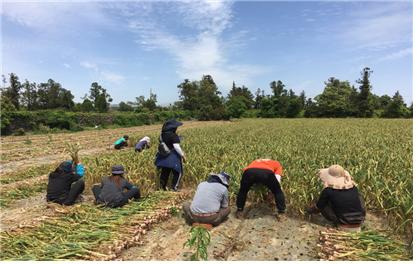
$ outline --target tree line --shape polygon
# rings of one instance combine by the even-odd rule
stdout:
[[[118,111],[143,113],[164,110],[185,110],[190,112],[193,117],[202,120],[215,120],[244,117],[281,117],[285,118],[304,117],[373,117],[396,118],[412,118],[412,104],[408,108],[398,90],[392,97],[385,95],[379,96],[371,92],[372,86],[370,82],[371,70],[367,66],[360,72],[360,77],[356,82],[358,88],[348,82],[332,77],[325,82],[323,92],[313,98],[306,98],[304,90],[298,95],[291,89],[286,89],[286,85],[280,80],[270,82],[270,94],[258,88],[254,94],[244,84],[240,87],[233,82],[231,89],[227,95],[223,96],[211,75],[204,75],[200,81],[186,79],[177,86],[179,93],[179,100],[167,107],[157,105],[157,95],[151,92],[148,98],[143,96],[136,97],[134,101],[120,102],[117,108]],[[107,90],[96,82],[92,82],[88,94],[81,98],[82,103],[75,103],[73,95],[70,90],[63,88],[61,84],[51,79],[44,83],[38,84],[25,80],[22,84],[16,74],[10,72],[8,82],[3,75],[3,87],[1,91],[1,105],[2,111],[61,109],[77,112],[95,112],[104,113],[110,111],[112,99]]]

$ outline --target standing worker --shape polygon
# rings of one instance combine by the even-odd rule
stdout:
[[[128,141],[129,137],[128,135],[124,135],[124,136],[118,139],[114,144],[114,148],[116,149],[120,149],[124,147],[127,147],[128,145]]]
[[[137,142],[135,146],[135,152],[140,152],[145,149],[148,148],[150,148],[150,138],[147,136],[144,137]]]
[[[217,174],[210,174],[207,181],[201,182],[198,186],[194,196],[192,202],[185,202],[183,205],[184,216],[188,224],[199,223],[209,224],[215,226],[216,226],[225,221],[231,210],[228,204],[229,201],[228,196],[228,191],[230,176],[224,172]]]
[[[156,156],[155,165],[161,170],[160,179],[160,185],[161,189],[165,190],[168,182],[169,176],[171,173],[173,174],[171,188],[173,191],[177,191],[178,189],[182,174],[183,169],[182,164],[183,160],[185,163],[185,155],[180,146],[180,137],[176,133],[177,128],[183,124],[173,119],[165,122],[162,128],[162,131],[160,137],[160,143],[158,147],[158,151]]]
[[[243,210],[246,202],[247,194],[253,184],[260,184],[264,185],[271,191],[274,196],[277,209],[280,214],[285,212],[286,207],[285,202],[285,197],[281,189],[280,185],[282,173],[282,168],[281,164],[277,161],[269,159],[257,159],[248,165],[244,170],[241,180],[239,192],[237,198],[237,207],[236,218],[243,218]]]
[[[49,174],[48,181],[47,190],[47,194],[46,198],[48,202],[52,202],[57,203],[63,205],[73,205],[77,199],[83,191],[85,187],[84,178],[83,180],[84,173],[84,169],[83,165],[78,161],[76,165],[71,161],[63,161],[53,172]]]
[[[103,178],[101,184],[102,185],[95,185],[92,187],[92,191],[98,204],[103,203],[108,207],[114,208],[117,207],[121,207],[128,203],[129,199],[133,198],[138,200],[140,197],[140,192],[138,188],[130,183],[123,177],[124,173],[124,167],[121,165],[116,165],[112,167],[112,176]]]
[[[364,221],[366,213],[364,204],[354,181],[348,171],[344,170],[344,168],[338,165],[333,165],[328,168],[320,169],[318,175],[323,183],[324,187],[317,202],[306,210],[308,214],[312,214],[321,213],[325,219],[331,222],[335,225],[347,229],[360,229],[360,227]]]

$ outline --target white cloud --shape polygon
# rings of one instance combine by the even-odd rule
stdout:
[[[44,32],[59,34],[65,34],[77,32],[80,28],[84,28],[88,25],[92,25],[109,26],[113,24],[103,11],[100,4],[95,2],[80,2],[58,1],[49,2],[33,1],[28,2],[9,2],[3,3],[1,13],[2,17],[23,26],[38,30]]]
[[[88,61],[83,61],[79,64],[83,67],[94,72],[95,76],[97,79],[107,81],[114,84],[118,84],[122,83],[125,79],[123,75],[113,72],[106,70],[101,70],[99,66],[95,63]]]
[[[96,71],[98,71],[98,67],[97,64],[89,62],[90,61],[84,61],[80,62],[80,65],[85,68],[88,69],[92,69]]]
[[[125,77],[119,74],[111,72],[101,72],[101,77],[102,75],[103,79],[113,83],[119,83],[125,80]]]
[[[63,65],[64,67],[70,69],[68,68],[72,68],[70,67],[72,66],[67,63],[63,63]]]
[[[400,50],[386,55],[380,58],[379,61],[383,61],[394,60],[402,58],[407,56],[412,55],[412,48],[406,48],[401,50]]]
[[[126,16],[128,20],[128,27],[138,35],[137,43],[147,50],[161,50],[171,55],[178,65],[177,73],[180,78],[199,79],[205,74],[211,74],[219,86],[229,88],[233,80],[250,85],[252,78],[264,72],[265,68],[258,65],[240,64],[231,62],[229,57],[244,45],[243,37],[247,36],[248,32],[244,30],[228,38],[224,37],[224,31],[232,26],[233,13],[231,1],[190,1],[170,2],[168,6],[164,5],[164,10],[159,9],[151,3],[142,4],[140,8],[140,14],[134,15],[130,12]],[[183,27],[188,27],[195,33],[190,36],[181,31],[170,30],[168,25],[161,19],[168,14],[173,14],[180,19],[176,22]]]
[[[365,11],[355,12],[351,17],[350,22],[341,28],[339,36],[343,42],[348,43],[359,48],[365,48],[377,51],[395,47],[400,44],[409,43],[412,41],[412,10],[411,5],[404,3],[388,3],[375,7],[363,9]]]

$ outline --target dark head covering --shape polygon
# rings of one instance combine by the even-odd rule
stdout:
[[[124,174],[124,167],[121,165],[116,165],[112,166],[112,174],[115,175],[119,175]]]
[[[72,167],[72,162],[70,161],[66,161],[62,162],[59,166],[58,169],[66,173],[71,172],[73,168]]]
[[[126,141],[127,139],[128,141],[129,137],[128,135],[124,135],[123,137]]]
[[[176,121],[175,119],[171,119],[171,120],[166,121],[163,126],[162,128],[162,132],[173,131],[175,132],[178,127],[184,124],[181,122]]]
[[[213,173],[210,174],[207,180],[207,182],[215,182],[219,183],[223,185],[227,188],[229,187],[230,175],[229,175],[225,172],[221,172],[217,174]]]

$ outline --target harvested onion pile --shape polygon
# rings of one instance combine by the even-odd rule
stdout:
[[[374,230],[370,230],[354,233],[340,231],[333,229],[328,229],[330,230],[320,232],[319,242],[318,246],[320,250],[318,254],[321,260],[387,260],[391,261],[398,260],[409,260],[407,245],[391,238],[384,234]]]

